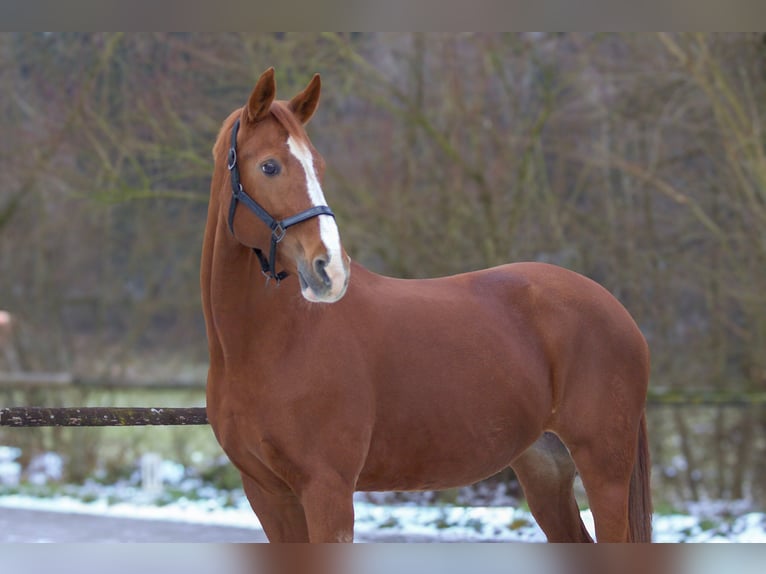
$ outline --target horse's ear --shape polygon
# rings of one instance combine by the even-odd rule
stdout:
[[[306,124],[312,117],[318,105],[321,88],[320,74],[315,74],[306,88],[300,93],[290,100],[289,107],[302,124]]]
[[[247,114],[249,122],[255,122],[264,119],[270,112],[270,107],[276,95],[276,85],[274,77],[274,68],[270,67],[260,77],[249,99],[247,107]]]

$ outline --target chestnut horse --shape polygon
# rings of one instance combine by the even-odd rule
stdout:
[[[649,373],[649,352],[644,338],[625,308],[600,285],[572,271],[541,263],[519,263],[438,279],[404,280],[380,276],[351,261],[342,245],[335,219],[322,194],[324,163],[303,130],[317,107],[321,85],[318,74],[293,100],[277,102],[273,68],[261,75],[246,105],[226,118],[213,149],[215,162],[201,264],[201,285],[210,356],[206,411],[217,439],[242,476],[244,490],[270,541],[353,541],[355,491],[446,489],[477,482],[510,465],[520,481],[532,513],[550,541],[592,541],[581,520],[572,488],[578,471],[585,487],[599,541],[651,541],[651,507],[645,404]]]

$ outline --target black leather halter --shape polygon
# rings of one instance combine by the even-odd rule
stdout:
[[[236,141],[241,119],[237,119],[233,125],[227,166],[230,172],[232,195],[229,211],[228,221],[230,230],[234,235],[234,218],[237,205],[240,201],[247,207],[271,229],[271,241],[268,260],[260,249],[254,247],[252,248],[259,260],[263,272],[267,279],[274,279],[278,283],[289,274],[285,271],[276,272],[276,253],[277,245],[284,237],[288,228],[309,219],[322,215],[336,216],[327,205],[316,206],[281,220],[277,220],[269,214],[266,210],[244,191],[241,181],[237,162]]]

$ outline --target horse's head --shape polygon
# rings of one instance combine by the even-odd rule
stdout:
[[[260,77],[245,107],[226,122],[215,149],[217,162],[224,162],[229,169],[231,182],[220,196],[231,232],[240,243],[255,250],[267,275],[278,280],[291,273],[298,276],[303,297],[312,302],[335,302],[345,294],[350,274],[350,261],[342,246],[334,215],[326,204],[322,188],[324,161],[312,145],[304,129],[317,107],[320,91],[320,80],[317,74],[305,89],[289,101],[275,101],[276,88],[273,69],[269,69]]]

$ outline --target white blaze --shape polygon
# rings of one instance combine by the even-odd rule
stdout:
[[[326,271],[334,283],[338,282],[343,285],[345,277],[345,271],[343,263],[339,231],[334,217],[327,215],[318,215],[320,236],[330,258],[329,264]],[[306,175],[307,189],[312,206],[327,205],[313,162],[313,155],[306,144],[290,136],[287,141],[288,148],[301,165]]]

